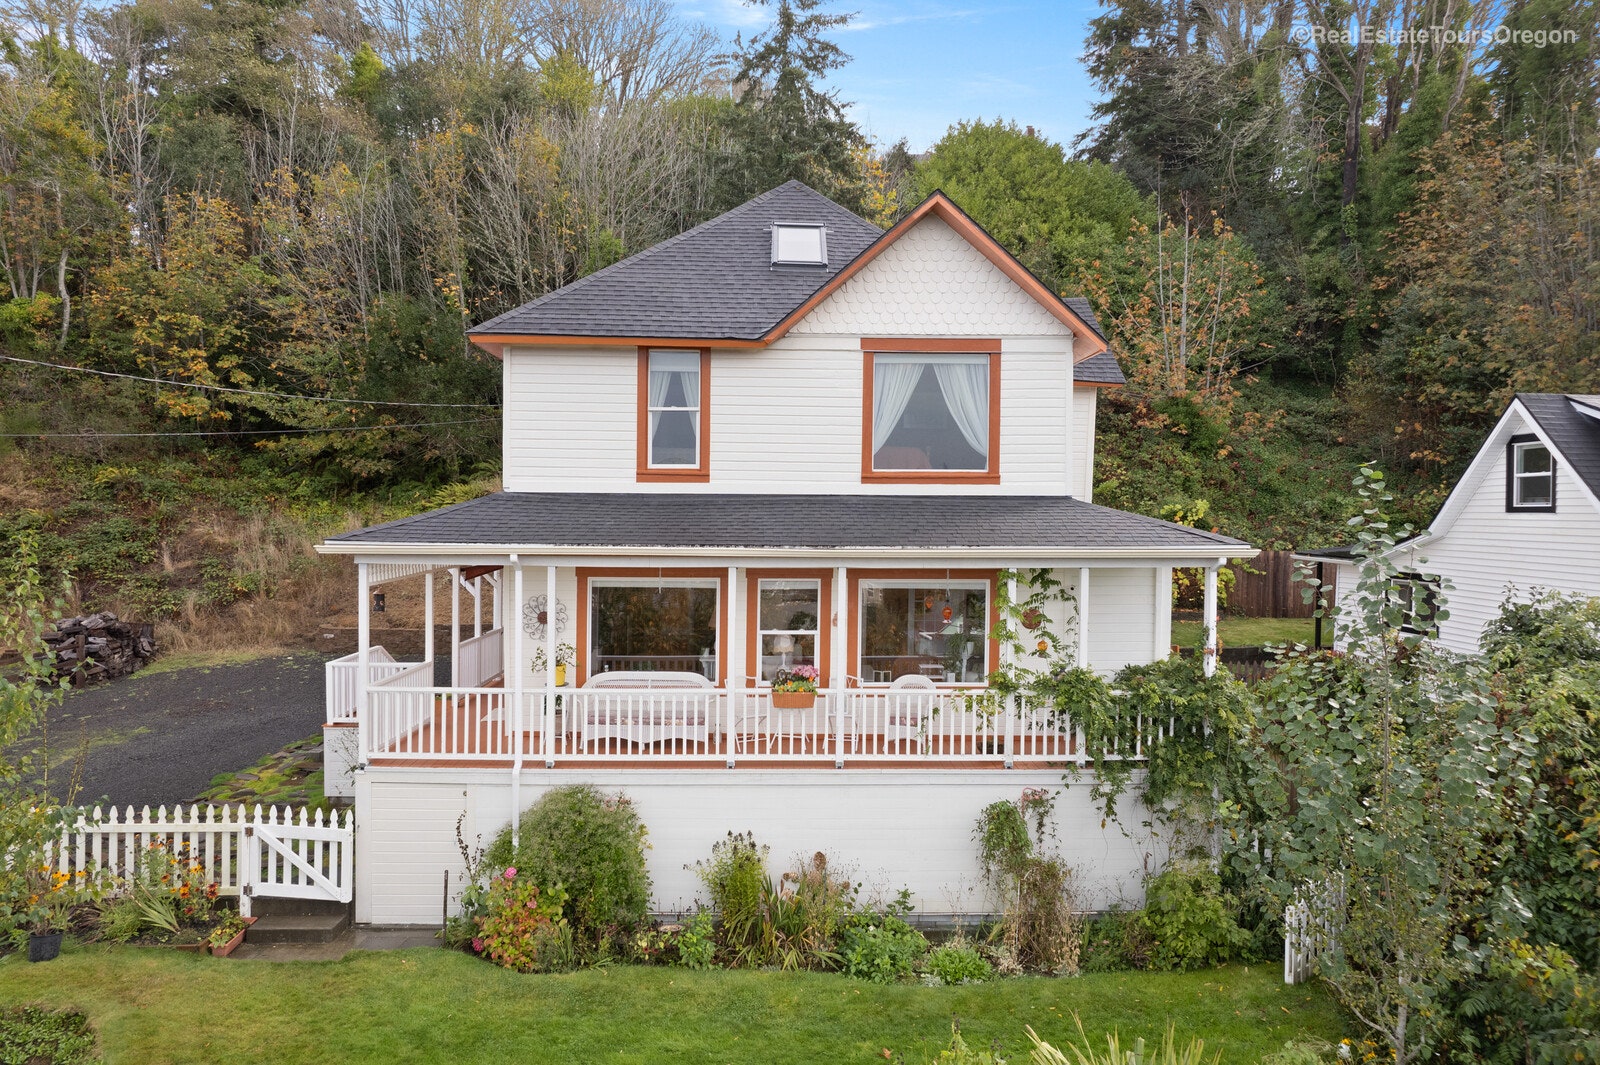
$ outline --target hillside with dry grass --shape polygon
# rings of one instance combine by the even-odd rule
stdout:
[[[441,486],[402,484],[364,493],[291,471],[236,451],[200,451],[125,459],[14,448],[0,454],[0,545],[32,538],[47,571],[70,577],[69,614],[109,609],[124,618],[153,623],[162,656],[215,658],[282,650],[341,650],[353,637],[356,571],[347,559],[318,556],[314,546],[328,536],[499,490],[499,477],[491,472]],[[391,625],[410,624],[408,604],[401,602]]]

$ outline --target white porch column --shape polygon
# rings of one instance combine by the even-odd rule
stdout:
[[[1090,576],[1091,572],[1088,567],[1080,567],[1078,571],[1077,614],[1076,667],[1087,668],[1089,664],[1088,642],[1089,636],[1089,627],[1088,620],[1089,612]]]
[[[371,589],[368,563],[358,563],[358,673],[357,684],[358,762],[365,763],[368,759],[369,721],[369,679],[371,602]]]
[[[451,592],[451,684],[452,688],[460,686],[460,650],[461,642],[460,619],[460,571],[458,567],[452,567],[447,570]]]
[[[730,566],[727,571],[724,594],[727,598],[728,631],[721,634],[720,649],[727,662],[724,669],[726,696],[722,703],[727,709],[727,720],[721,724],[726,745],[725,758],[729,769],[734,765],[734,744],[743,707],[743,691],[750,682],[744,663],[746,655],[744,614],[759,609],[758,603],[746,603],[744,613],[739,610],[739,568]]]
[[[841,566],[834,569],[832,597],[833,611],[830,657],[832,663],[829,684],[832,688],[842,691],[849,686],[850,650],[850,635],[848,627],[849,610],[848,593],[848,568]]]
[[[1204,631],[1203,674],[1208,677],[1214,675],[1217,664],[1218,568],[1215,564],[1205,567],[1203,617]]]
[[[474,603],[473,632],[474,638],[480,637],[482,633],[482,575],[473,579],[472,595]]]
[[[1014,767],[1014,750],[1017,727],[1023,709],[1017,694],[1008,697],[1005,715],[1003,746],[1003,763],[1007,770]],[[1004,632],[1000,647],[1001,661],[998,665],[1008,667],[1014,664],[1017,643],[1019,636],[1012,627],[1011,618],[1003,620]],[[1007,579],[1006,599],[1013,611],[1017,605],[1017,579],[1013,576]]]
[[[546,688],[541,717],[541,744],[547,769],[553,766],[553,740],[556,699],[556,675],[558,636],[556,629],[557,585],[557,566],[546,565],[546,619],[544,644],[546,667]],[[569,679],[575,686],[576,680],[575,675]],[[571,669],[575,670],[575,662]]]
[[[524,601],[523,569],[519,556],[512,553],[511,560],[513,568],[513,609],[508,614],[518,619],[513,632],[513,661],[508,664],[513,680],[512,703],[512,729],[513,763],[511,781],[511,829],[513,850],[519,845],[520,801],[520,777],[523,749],[523,726],[525,722],[525,685],[526,663],[524,656],[523,627],[520,622],[521,605]]]
[[[1152,652],[1154,660],[1161,660],[1171,656],[1171,632],[1172,615],[1171,592],[1172,570],[1171,566],[1159,566],[1154,568],[1154,628]]]
[[[431,663],[435,656],[434,607],[434,572],[431,567],[424,573],[424,660]],[[430,677],[429,686],[433,685]]]

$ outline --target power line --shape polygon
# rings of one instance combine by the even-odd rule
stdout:
[[[74,433],[0,433],[0,438],[37,439],[48,438],[66,438],[88,440],[116,438],[278,435],[368,431],[477,424],[484,424],[499,420],[492,417],[467,420],[388,424],[384,425],[268,430],[233,430],[158,432],[101,432],[94,430],[84,430]]]
[[[293,400],[334,403],[348,405],[365,405],[437,408],[499,409],[499,404],[439,403],[345,399],[334,397],[300,395],[169,380],[53,363],[0,354],[0,360],[22,364],[74,372],[87,373],[105,377],[131,380],[162,385]]]

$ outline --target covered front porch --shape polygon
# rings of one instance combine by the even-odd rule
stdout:
[[[494,563],[476,556],[451,562],[359,560],[359,651],[327,663],[329,752],[331,794],[353,766],[582,768],[790,766],[795,768],[916,767],[1004,768],[1083,763],[1085,747],[1068,709],[998,697],[985,684],[991,670],[1017,660],[1045,630],[1063,635],[1053,653],[1102,672],[1165,656],[1170,647],[1171,558],[1141,565],[1113,557],[1074,566],[1040,567],[1041,559],[1016,559],[1014,565],[937,569],[883,561],[827,568],[770,558],[716,568],[699,559],[657,560],[656,566],[593,566],[510,554]],[[420,661],[399,661],[369,637],[375,604],[392,611],[398,602],[420,607],[425,646]],[[1063,597],[1035,620],[1039,631],[1007,633],[1001,606],[1027,600],[1016,576],[1027,562],[1061,582]],[[816,694],[774,698],[773,682],[802,666],[817,671]],[[1209,647],[1215,647],[1216,558],[1205,567]],[[1139,735],[1156,734],[1161,722],[1140,722]],[[448,641],[434,637],[448,610]],[[1143,758],[1142,742],[1121,757]]]

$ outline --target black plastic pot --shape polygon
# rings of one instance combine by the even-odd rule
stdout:
[[[44,934],[30,934],[28,948],[28,958],[30,962],[42,962],[55,959],[59,954],[64,933],[58,931]]]

